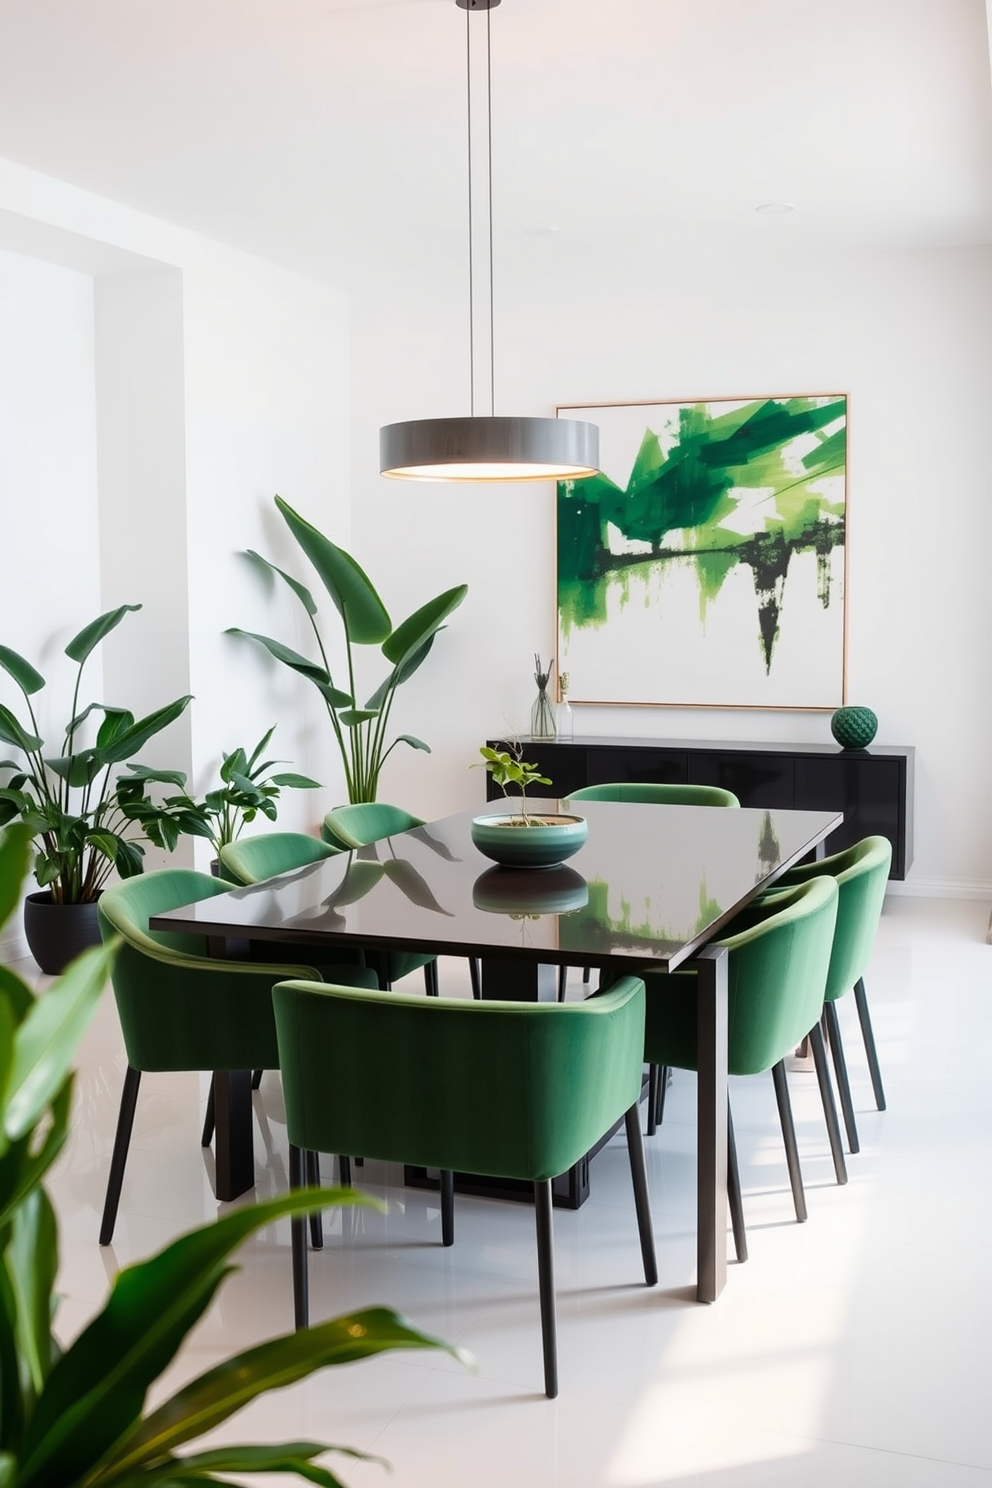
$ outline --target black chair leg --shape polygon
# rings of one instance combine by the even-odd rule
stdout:
[[[350,1156],[341,1155],[339,1158],[340,1182],[342,1187],[351,1187],[352,1183],[351,1160]]]
[[[854,988],[855,998],[877,1109],[886,1110],[886,1102],[866,994],[863,979],[859,979]]]
[[[481,971],[479,959],[475,957],[468,958],[472,995],[474,1000],[481,1000],[482,995],[481,976]]]
[[[583,968],[582,977],[582,981],[584,985],[589,985],[591,978],[591,968],[587,966]]]
[[[259,1089],[264,1071],[261,1069],[255,1069],[252,1073],[251,1087],[254,1091]]]
[[[727,1124],[728,1142],[728,1158],[727,1175],[728,1199],[737,1261],[742,1264],[748,1260],[748,1254],[738,1159],[730,1103],[728,1098]]]
[[[212,1074],[208,1094],[203,1130],[201,1136],[201,1146],[209,1147],[213,1139],[215,1123],[215,1088],[213,1075]]]
[[[647,1107],[647,1122],[646,1135],[653,1136],[657,1129],[656,1113],[657,1109],[657,1087],[661,1074],[661,1066],[652,1063],[649,1067],[649,1081]]]
[[[773,1079],[795,1208],[797,1222],[806,1222],[807,1212],[797,1145],[786,1076],[784,1061],[779,1061],[772,1070]]]
[[[558,982],[558,990],[557,999],[559,1003],[564,1002],[566,997],[567,983],[567,966],[563,965],[559,967]]]
[[[851,1153],[858,1153],[860,1148],[852,1097],[836,1006],[834,1001],[824,1003],[823,1018],[833,1064],[849,1146]]]
[[[825,1047],[819,1022],[810,1030],[809,1037],[829,1139],[837,1184],[846,1184],[848,1179],[839,1123],[830,1079]]]
[[[319,1157],[316,1151],[306,1151],[305,1156],[305,1163],[306,1181],[308,1186],[320,1188],[321,1184]],[[314,1249],[321,1249],[323,1245],[322,1215],[320,1211],[316,1210],[309,1216],[311,1243]]]
[[[439,997],[439,988],[437,962],[436,959],[425,964],[424,969],[425,988],[428,996],[435,997]]]
[[[444,1247],[451,1247],[454,1243],[454,1174],[452,1170],[440,1170],[440,1190],[442,1233],[442,1243]]]
[[[141,1073],[128,1065],[123,1086],[113,1152],[99,1239],[100,1246],[109,1245],[112,1241],[116,1220],[141,1077]]]
[[[291,1233],[295,1326],[297,1330],[308,1326],[309,1318],[308,1277],[308,1262],[306,1232],[306,1216],[296,1214],[291,1221]],[[291,1189],[298,1189],[304,1186],[304,1155],[301,1149],[289,1144],[289,1173]]]
[[[642,1134],[640,1129],[638,1105],[634,1104],[625,1114],[625,1121],[628,1151],[645,1280],[648,1286],[656,1286],[658,1278],[656,1255],[650,1208]]]
[[[662,1125],[667,1091],[672,1078],[672,1068],[664,1065],[661,1068],[657,1093],[655,1121],[657,1126]]]
[[[534,1184],[535,1213],[537,1233],[538,1267],[544,1365],[545,1393],[548,1398],[557,1398],[558,1384],[552,1205],[551,1180],[536,1180]]]

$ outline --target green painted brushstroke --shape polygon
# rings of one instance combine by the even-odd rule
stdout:
[[[707,403],[679,407],[677,436],[666,455],[656,434],[647,428],[624,490],[602,472],[582,482],[563,482],[558,485],[558,602],[563,631],[605,624],[610,587],[621,584],[621,604],[630,599],[630,578],[639,569],[646,580],[659,564],[688,560],[694,564],[699,585],[701,624],[729,573],[740,563],[750,568],[755,590],[758,635],[767,676],[779,635],[788,566],[794,554],[809,550],[817,559],[817,597],[825,609],[830,605],[830,553],[845,542],[844,504],[827,500],[815,483],[844,470],[846,459],[846,397],[825,401],[797,398],[757,400],[716,416]],[[742,494],[761,492],[768,505],[763,531],[742,537],[726,524],[742,504]],[[608,529],[612,524],[627,541],[651,545],[648,552],[614,554],[609,550]],[[812,435],[819,443],[801,459],[801,474],[787,460],[788,447],[800,435]],[[840,419],[843,426],[829,434],[822,432]]]
[[[720,903],[709,896],[705,875],[699,884],[699,917],[691,924],[679,927],[656,923],[650,917],[650,908],[646,904],[641,916],[635,920],[631,905],[621,899],[619,916],[610,916],[608,911],[609,885],[602,880],[592,879],[588,881],[588,900],[585,906],[559,919],[560,944],[563,950],[582,948],[606,954],[619,948],[633,951],[660,941],[672,944],[684,944],[705,930],[723,912]]]

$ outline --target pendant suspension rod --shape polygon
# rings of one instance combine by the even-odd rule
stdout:
[[[494,290],[493,217],[492,102],[491,37],[491,7],[486,11],[487,35],[487,87],[486,92],[487,106],[488,162],[488,235],[489,257],[489,309],[490,331],[490,415],[495,416]]]
[[[475,349],[474,326],[474,259],[473,212],[472,133],[471,36],[470,10],[466,9],[466,62],[467,96],[468,188],[467,192],[468,208],[468,237],[469,259],[468,267],[469,313],[470,405],[470,416],[475,417]]]

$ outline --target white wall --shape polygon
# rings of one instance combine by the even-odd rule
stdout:
[[[28,652],[35,640],[50,652],[104,606],[139,599],[146,609],[125,621],[106,646],[107,686],[136,711],[188,691],[196,694],[188,717],[149,747],[147,762],[187,769],[198,792],[211,787],[221,754],[241,744],[251,745],[277,721],[276,753],[327,785],[321,793],[286,793],[279,820],[286,827],[312,827],[343,790],[319,712],[302,687],[247,644],[221,634],[227,625],[270,631],[302,647],[307,641],[283,595],[270,595],[238,553],[253,546],[287,566],[298,561],[271,501],[278,490],[345,546],[350,538],[347,306],[341,294],[268,264],[18,166],[0,160],[0,426],[19,429],[0,465],[4,520],[13,489],[24,488],[30,531],[4,551],[0,638]],[[14,620],[26,614],[33,628],[19,647]],[[36,557],[28,541],[35,533],[54,550]],[[205,866],[209,852],[196,843],[197,866]],[[2,253],[3,242],[17,243],[18,256]]]
[[[922,890],[992,893],[992,784],[987,767],[992,730],[987,680],[992,608],[987,572],[991,527],[985,431],[992,390],[989,348],[992,252],[984,249],[865,255],[778,254],[713,245],[679,256],[671,244],[647,245],[642,273],[621,277],[604,239],[603,274],[608,296],[571,267],[568,243],[533,253],[497,303],[498,412],[549,414],[557,402],[610,401],[847,389],[851,397],[850,469],[849,698],[872,707],[880,718],[879,741],[917,745],[917,842],[911,884]],[[411,691],[400,723],[435,744],[435,758],[408,758],[394,766],[383,791],[426,815],[482,799],[482,780],[466,771],[481,740],[513,719],[527,728],[533,652],[547,653],[554,641],[554,513],[551,487],[466,488],[386,482],[374,473],[378,424],[399,418],[466,412],[462,312],[457,284],[411,285],[399,277],[354,309],[355,545],[388,592],[411,604],[450,583],[468,580],[469,598]],[[829,741],[827,715],[699,710],[577,709],[578,731],[618,735]]]

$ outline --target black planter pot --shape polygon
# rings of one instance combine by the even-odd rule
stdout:
[[[96,903],[66,905],[54,903],[46,890],[27,895],[24,906],[24,929],[31,953],[41,970],[47,974],[59,974],[82,951],[101,942],[99,927]]]

